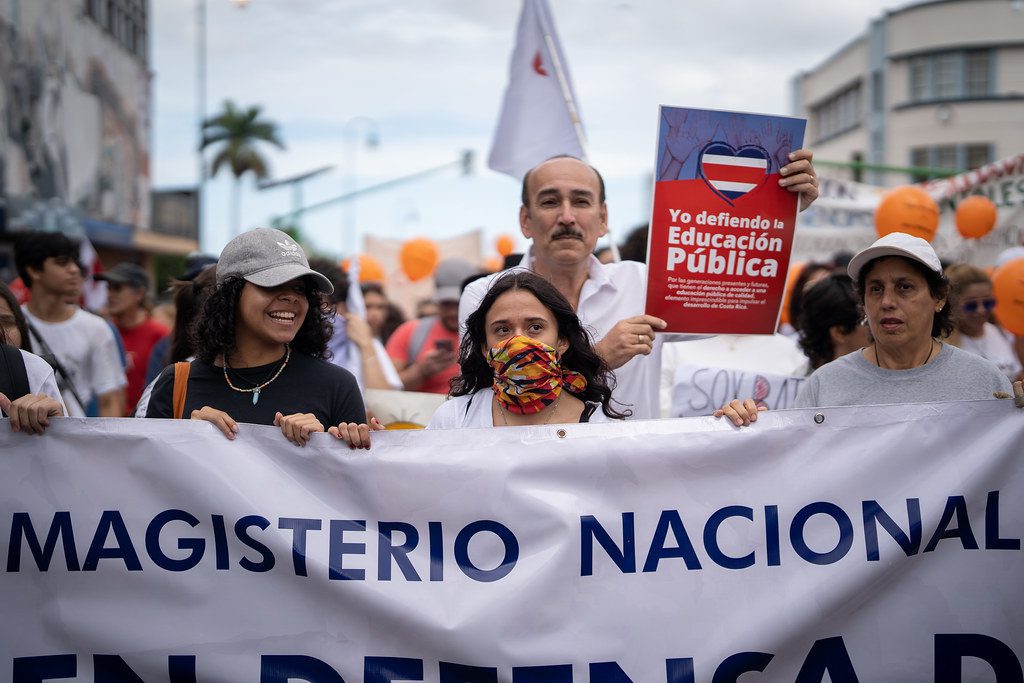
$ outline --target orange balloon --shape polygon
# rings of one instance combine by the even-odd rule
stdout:
[[[490,257],[484,261],[483,266],[486,271],[492,273],[502,270],[503,264],[503,257]]]
[[[503,257],[510,255],[514,251],[515,245],[514,239],[508,235],[501,235],[496,240],[496,251]]]
[[[975,239],[982,237],[992,231],[996,225],[997,215],[997,208],[991,200],[981,195],[973,195],[963,200],[956,209],[955,217],[957,230],[964,238]]]
[[[997,269],[993,278],[993,291],[997,304],[995,310],[995,314],[999,322],[1005,329],[1018,336],[1024,336],[1024,256],[1007,262]]]
[[[431,275],[439,260],[439,252],[434,242],[425,238],[416,238],[403,243],[399,255],[399,260],[402,270],[410,280],[416,281]]]
[[[795,284],[803,270],[805,263],[801,262],[795,262],[790,265],[784,292],[784,301],[781,313],[780,324],[791,324],[790,317],[790,308],[792,293]]]
[[[926,191],[917,186],[902,186],[893,189],[884,196],[875,213],[876,232],[881,237],[893,232],[902,232],[930,241],[934,238],[940,218],[938,205]]]
[[[385,274],[382,265],[372,256],[364,254],[357,255],[359,267],[359,282],[383,282],[385,279]],[[349,270],[350,264],[350,259],[344,259],[341,265],[346,274]]]

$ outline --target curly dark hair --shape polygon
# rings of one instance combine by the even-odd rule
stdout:
[[[833,273],[814,284],[803,296],[799,330],[799,344],[814,370],[835,359],[835,348],[830,332],[831,328],[838,326],[845,335],[853,332],[863,316],[860,304],[857,300],[852,280],[847,274]]]
[[[917,260],[899,256],[883,256],[870,260],[861,267],[857,281],[857,293],[862,306],[865,300],[866,280],[868,275],[881,258],[900,258],[908,263],[926,280],[931,297],[937,299],[945,299],[945,303],[941,310],[934,315],[931,333],[931,337],[940,339],[950,336],[955,326],[955,321],[953,315],[955,300],[949,281],[943,274],[932,270]]]
[[[192,340],[197,358],[208,363],[213,363],[218,356],[227,355],[235,349],[235,333],[238,303],[246,282],[242,277],[231,276],[216,286],[203,303],[202,310],[192,330]],[[327,344],[333,332],[330,318],[334,308],[321,297],[311,276],[304,276],[303,281],[306,286],[305,295],[309,304],[309,310],[298,332],[290,344],[292,349],[318,359],[325,359],[328,353]]]
[[[205,299],[213,290],[216,274],[216,265],[209,265],[190,280],[172,282],[171,288],[174,292],[173,300],[175,307],[175,323],[172,331],[165,364],[172,364],[180,361],[184,361],[196,352],[192,333]]]
[[[576,396],[584,401],[600,403],[604,414],[613,419],[622,419],[632,414],[631,410],[619,411],[611,406],[614,379],[607,365],[594,349],[588,336],[571,305],[554,286],[537,274],[524,270],[512,270],[498,277],[492,284],[476,311],[469,315],[459,349],[459,362],[461,374],[451,380],[450,393],[453,397],[470,394],[493,385],[494,373],[481,350],[486,344],[485,317],[499,296],[511,290],[529,291],[551,312],[556,321],[559,337],[568,341],[568,347],[561,359],[561,365],[565,368],[579,373],[588,381],[585,390]]]

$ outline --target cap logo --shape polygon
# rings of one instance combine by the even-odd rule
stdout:
[[[282,250],[280,255],[287,257],[300,257],[300,249],[299,245],[293,242],[285,241],[287,242],[275,242]]]

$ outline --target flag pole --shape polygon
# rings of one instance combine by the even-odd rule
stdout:
[[[589,149],[578,111],[561,64],[559,53],[555,46],[547,20],[547,3],[538,13],[538,18],[540,22],[546,46],[551,57],[556,76],[579,144],[582,151],[583,161],[589,164]],[[621,260],[618,247],[613,237],[609,226],[606,233],[614,263]]]

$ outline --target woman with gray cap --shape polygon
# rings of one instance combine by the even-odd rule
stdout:
[[[326,277],[310,269],[304,251],[286,233],[262,227],[239,235],[225,246],[218,261],[215,290],[206,299],[193,331],[197,359],[188,364],[168,367],[158,378],[146,417],[189,417],[213,423],[231,440],[239,430],[238,423],[276,425],[291,442],[304,446],[312,433],[344,423],[366,423],[365,411],[356,381],[349,372],[324,360],[331,328],[329,313],[317,291],[331,293],[333,287]]]
[[[793,408],[1008,398],[1013,390],[1017,407],[1024,407],[1024,388],[1019,381],[1012,385],[993,363],[940,341],[953,330],[949,283],[943,273],[940,261],[929,243],[918,237],[896,232],[886,235],[853,257],[848,266],[848,273],[855,281],[857,294],[867,319],[873,342],[868,346],[840,357],[816,370],[804,384],[794,403]],[[756,407],[749,401],[734,401],[720,412],[740,425],[756,421]]]

